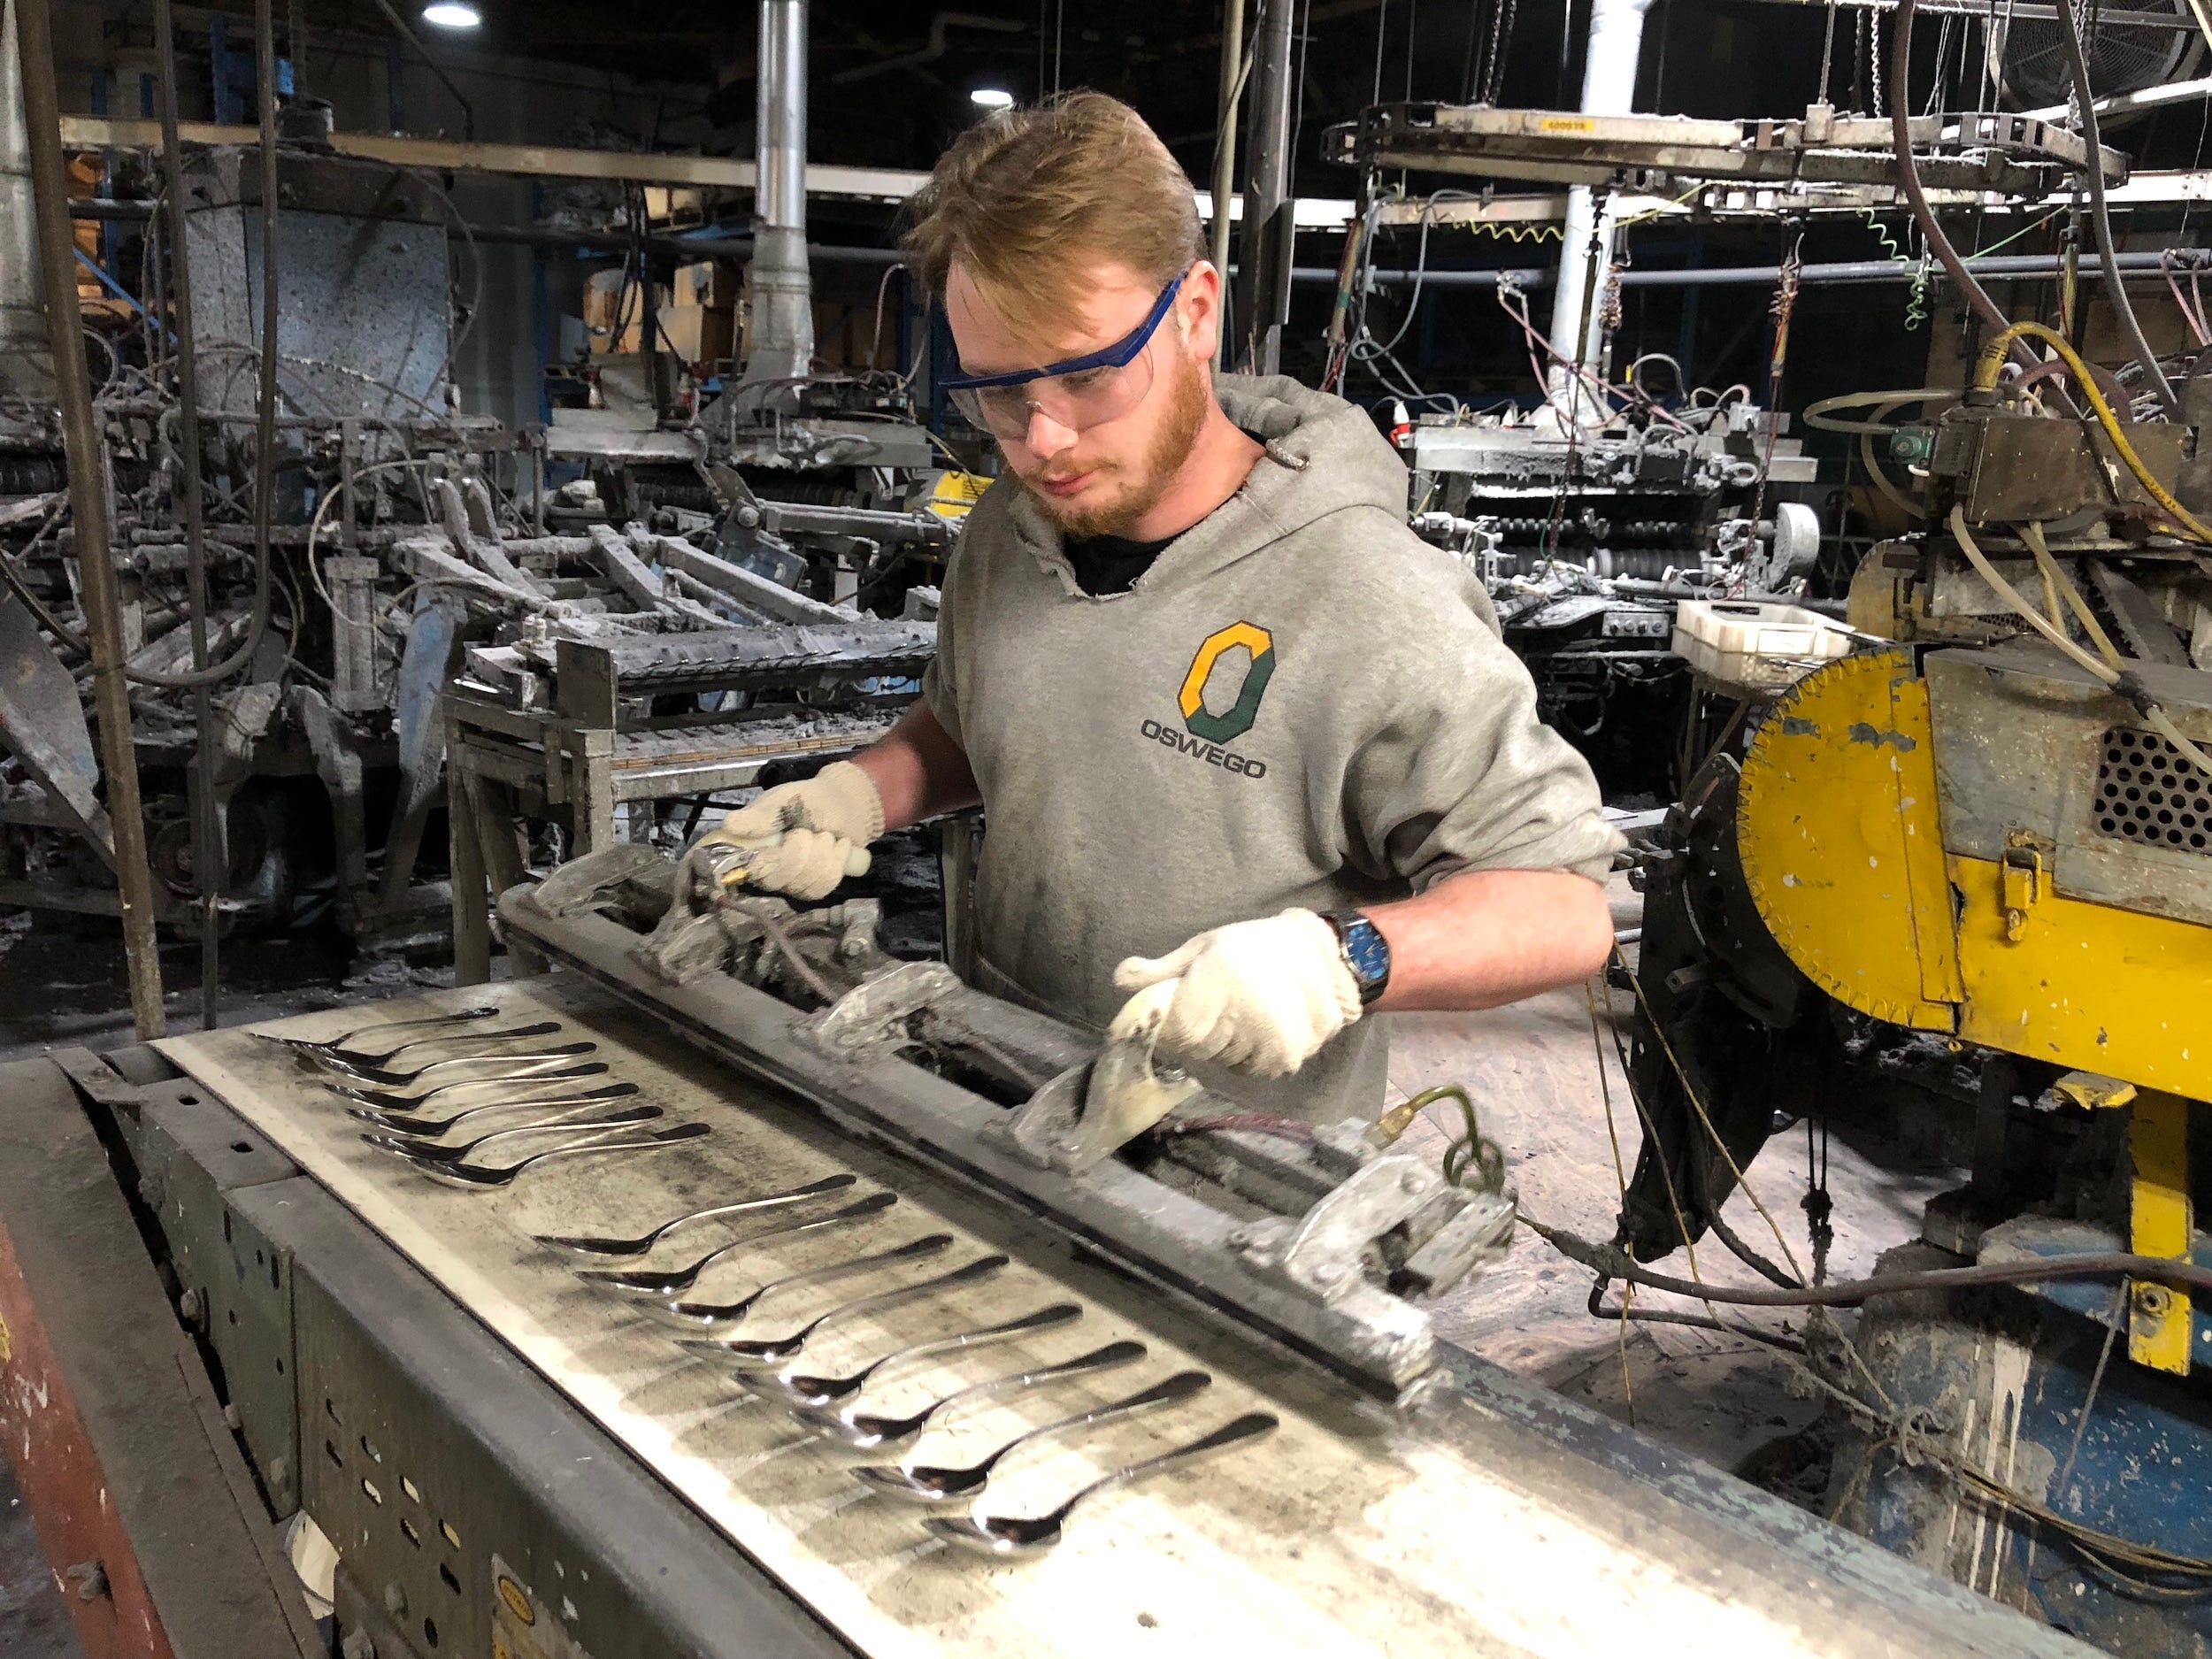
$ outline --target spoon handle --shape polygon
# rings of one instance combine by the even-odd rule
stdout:
[[[941,1291],[990,1278],[1009,1264],[1010,1258],[1003,1255],[985,1256],[961,1267],[912,1284],[890,1287],[836,1306],[816,1317],[795,1334],[808,1339],[827,1325],[865,1313],[879,1312]]]
[[[387,1051],[375,1054],[350,1048],[331,1048],[324,1051],[359,1064],[383,1065],[399,1055],[415,1048],[458,1044],[489,1044],[495,1041],[548,1035],[561,1029],[558,1021],[542,1021],[499,1030],[475,1032],[460,1032],[411,1039]]]
[[[887,1191],[872,1194],[824,1216],[784,1224],[726,1242],[674,1274],[687,1282],[678,1288],[689,1288],[710,1264],[731,1254],[768,1241],[822,1230],[874,1216],[896,1205],[897,1196]]]
[[[945,1417],[1067,1378],[1118,1368],[1142,1358],[1148,1350],[1142,1342],[1125,1340],[1113,1342],[1067,1361],[981,1382],[943,1397],[923,1416],[922,1427],[939,1425]]]
[[[1081,1310],[1077,1304],[1060,1302],[1001,1324],[918,1342],[885,1355],[870,1363],[860,1374],[864,1383],[895,1363],[929,1359],[941,1355],[995,1345],[1081,1317]]]
[[[515,1179],[527,1169],[549,1161],[566,1156],[596,1153],[651,1148],[703,1137],[711,1133],[710,1125],[692,1121],[625,1140],[588,1139],[540,1152],[505,1168],[502,1185]]]
[[[731,1214],[787,1204],[853,1187],[858,1178],[841,1172],[796,1187],[767,1195],[718,1204],[684,1213],[662,1223],[640,1237],[626,1239],[583,1235],[534,1235],[538,1242],[587,1254],[608,1256],[638,1256],[647,1253],[666,1235],[684,1225]]]
[[[1195,1440],[1123,1467],[1080,1489],[1048,1516],[1038,1518],[1056,1526],[1064,1522],[1079,1505],[1108,1491],[1178,1470],[1221,1454],[1238,1446],[1266,1437],[1279,1426],[1279,1418],[1269,1413],[1256,1412],[1241,1416]]]
[[[312,1040],[262,1032],[250,1033],[261,1040],[295,1048],[327,1049],[341,1047],[357,1037],[427,1025],[451,1024],[493,1017],[500,1010],[492,1005],[480,1005],[449,1013],[397,1022],[372,1022],[349,1030],[329,1040]]]
[[[760,1197],[747,1198],[690,1211],[662,1224],[636,1242],[648,1250],[680,1227],[718,1217],[795,1203],[808,1198],[849,1187],[856,1183],[856,1177],[842,1172],[793,1188]]]
[[[1211,1385],[1211,1375],[1200,1371],[1187,1371],[1174,1375],[1144,1391],[1027,1432],[1002,1446],[979,1466],[986,1471],[993,1471],[1004,1457],[1022,1446],[1032,1445],[1105,1421],[1141,1414],[1192,1398]]]
[[[941,1233],[926,1235],[892,1249],[792,1274],[765,1283],[735,1304],[674,1303],[670,1310],[686,1320],[710,1322],[737,1319],[770,1294],[796,1287],[830,1282],[880,1267],[941,1253],[954,1243],[953,1235]]]
[[[573,1094],[527,1095],[461,1110],[442,1118],[426,1118],[406,1112],[360,1107],[348,1108],[350,1114],[403,1133],[430,1136],[446,1135],[474,1118],[518,1110],[601,1104],[640,1093],[637,1084],[625,1082],[604,1086]]]

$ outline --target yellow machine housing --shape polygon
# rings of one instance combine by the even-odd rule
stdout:
[[[1812,672],[1781,697],[1749,743],[1743,764],[1737,826],[1740,856],[1759,914],[1791,960],[1829,995],[1870,1016],[2133,1086],[2085,1095],[2134,1110],[2136,1248],[2167,1256],[2188,1251],[2185,1102],[2212,1100],[2212,1026],[2202,1011],[2212,980],[2212,780],[2142,722],[2131,704],[2039,641],[1989,647],[1901,648],[1857,655]],[[2212,717],[2196,673],[2142,664],[2145,686],[2188,737],[2212,743]],[[2176,1297],[2130,1341],[2137,1359],[2177,1371],[2188,1369],[2186,1299]]]

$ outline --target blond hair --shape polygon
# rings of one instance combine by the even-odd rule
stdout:
[[[1078,269],[1084,262],[1111,257],[1162,288],[1202,257],[1201,223],[1191,180],[1159,138],[1131,106],[1105,94],[1085,90],[1067,94],[1037,108],[1003,111],[970,129],[941,157],[912,206],[918,219],[905,238],[932,291],[941,298],[951,266],[962,265],[1001,317],[1018,330],[1048,332],[1065,318],[1079,285]]]

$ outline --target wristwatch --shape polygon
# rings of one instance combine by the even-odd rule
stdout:
[[[1362,1006],[1371,1005],[1383,995],[1387,987],[1391,968],[1391,950],[1382,933],[1368,918],[1356,910],[1322,913],[1322,918],[1337,935],[1343,960],[1356,981]]]

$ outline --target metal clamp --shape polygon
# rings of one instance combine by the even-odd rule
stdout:
[[[1138,993],[1132,1004],[1138,1010],[1135,1030],[1126,1038],[1107,1042],[1094,1060],[1064,1071],[1043,1086],[1004,1125],[1002,1134],[1021,1156],[1040,1167],[1075,1174],[1091,1168],[1202,1092],[1202,1084],[1177,1068],[1155,1066],[1155,1044],[1176,985],[1168,981]]]

